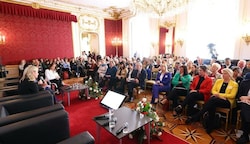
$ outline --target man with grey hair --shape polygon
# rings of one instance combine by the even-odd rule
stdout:
[[[132,74],[134,78],[128,80],[127,78],[127,82],[128,92],[129,97],[128,101],[132,102],[134,98],[133,95],[133,89],[139,86],[142,89],[146,88],[145,87],[146,71],[142,68],[142,64],[141,62],[137,62],[134,71],[133,69],[131,76]]]

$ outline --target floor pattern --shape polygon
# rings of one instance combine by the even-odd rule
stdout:
[[[164,110],[164,106],[157,104],[155,107],[161,121],[162,121],[166,124],[163,128],[164,131],[172,134],[190,143],[191,144],[201,144],[199,143],[206,144],[235,144],[236,139],[236,135],[235,130],[232,126],[232,128],[228,130],[224,130],[224,128],[218,129],[209,134],[207,134],[205,130],[199,122],[193,123],[189,125],[184,124],[187,117],[183,115],[177,117],[173,117],[172,112],[173,111],[168,111]],[[146,97],[149,102],[151,100],[151,96],[152,94],[150,90],[147,90],[140,93],[133,102],[128,102],[123,104],[131,108],[135,108],[136,104],[140,100],[144,97]],[[64,80],[65,83],[70,84],[83,81],[82,80],[82,78],[75,78],[68,80]]]
[[[232,126],[232,129],[224,130],[224,125],[222,128],[212,131],[212,133],[208,134],[206,132],[201,123],[197,122],[187,125],[185,124],[185,120],[188,118],[184,115],[183,115],[175,117],[172,115],[172,111],[165,111],[163,106],[159,104],[156,105],[156,110],[159,116],[160,116],[160,120],[164,122],[166,124],[163,128],[164,131],[172,134],[192,144],[200,144],[198,143],[207,144],[235,144],[236,139],[236,135],[235,130]],[[142,97],[146,97],[149,102],[151,98],[151,93],[150,91],[146,91],[146,92],[139,94],[135,100],[131,103],[125,103],[125,105],[130,106],[128,107],[134,108],[136,104]]]

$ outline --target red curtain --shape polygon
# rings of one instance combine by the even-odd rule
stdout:
[[[76,16],[72,15],[69,13],[55,11],[44,9],[33,9],[33,8],[29,6],[25,6],[16,4],[1,2],[0,3],[0,13],[7,14],[23,16],[32,17],[47,19],[50,19],[64,21],[70,21],[77,22],[77,20]]]
[[[111,56],[111,55],[115,56],[116,54],[116,50],[115,46],[114,45],[113,47],[111,42],[114,37],[117,37],[121,39],[122,41],[122,20],[110,20],[106,19],[104,20],[105,28],[105,38],[106,54],[107,56]],[[123,45],[119,46],[118,47],[118,56],[122,56],[123,54]]]
[[[168,31],[169,30],[163,27],[160,27],[159,42],[159,54],[165,54],[165,44],[166,34]]]

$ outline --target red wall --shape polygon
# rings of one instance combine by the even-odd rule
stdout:
[[[116,50],[115,46],[112,46],[111,42],[114,37],[117,37],[121,39],[122,41],[122,20],[109,20],[105,19],[105,38],[106,54],[108,56],[112,55],[115,56],[116,54]],[[118,46],[118,55],[121,56],[123,55],[123,46],[121,45],[122,46]]]
[[[5,14],[0,14],[0,32],[6,36],[6,42],[4,45],[0,45],[0,54],[2,61],[3,65],[10,64],[17,64],[22,59],[30,60],[36,58],[45,58],[68,57],[73,57],[73,44],[72,37],[71,22],[62,21],[36,18],[32,17],[21,16]]]

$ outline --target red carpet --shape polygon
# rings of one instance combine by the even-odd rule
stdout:
[[[97,115],[99,115],[107,112],[107,109],[104,108],[99,105],[100,100],[96,100],[92,99],[88,100],[79,100],[76,95],[78,94],[75,92],[71,94],[71,105],[67,107],[66,98],[65,96],[64,99],[66,112],[67,110],[69,114],[70,126],[70,132],[71,136],[73,136],[81,132],[85,131],[89,131],[94,137],[96,140],[96,123],[94,122],[92,118]],[[188,143],[172,135],[165,132],[164,131],[161,137],[162,141],[160,141],[156,139],[152,139],[151,142],[153,144],[163,143],[166,144],[174,144],[172,143],[179,144],[186,144]],[[119,140],[117,139],[112,135],[108,133],[105,129],[101,129],[101,135],[100,140],[102,144],[114,144],[119,143]],[[134,144],[138,143],[136,139],[137,138],[131,139],[127,138],[129,137],[124,137],[126,138],[123,138],[123,143],[126,144]]]

